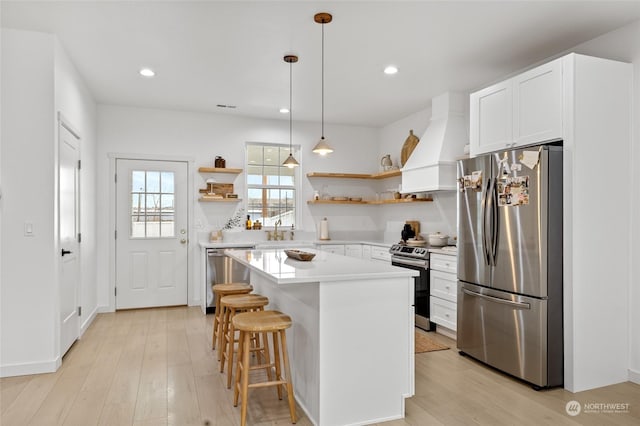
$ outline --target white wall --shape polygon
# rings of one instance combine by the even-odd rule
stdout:
[[[634,68],[633,111],[634,122],[633,127],[633,139],[630,158],[618,158],[619,161],[630,161],[632,174],[629,178],[631,182],[640,182],[640,20],[576,47],[572,51],[580,53],[633,63]],[[633,184],[631,195],[631,209],[630,216],[632,221],[629,225],[631,236],[630,246],[621,248],[630,250],[630,281],[628,294],[621,294],[620,297],[628,300],[630,316],[629,321],[630,326],[629,337],[629,379],[640,384],[640,308],[640,262],[637,261],[640,257],[640,185]]]
[[[189,156],[195,160],[194,170],[202,166],[212,167],[214,157],[219,155],[225,158],[227,168],[245,168],[245,141],[289,144],[289,123],[285,120],[266,120],[235,117],[229,114],[199,113],[113,106],[98,106],[98,133],[99,147],[97,152],[98,182],[98,251],[98,303],[106,310],[113,309],[112,269],[109,260],[113,231],[109,226],[110,216],[109,189],[113,180],[109,170],[109,154],[118,153],[151,155],[163,158]],[[305,177],[308,171],[335,172],[357,171],[369,173],[377,171],[378,129],[349,126],[325,125],[325,135],[336,151],[325,159],[310,152],[320,136],[320,124],[293,122],[293,143],[302,147],[298,159],[301,164],[302,180],[302,193],[299,197],[302,219],[297,227],[305,231],[315,232],[317,221],[327,215],[334,230],[367,231],[376,230],[376,224],[370,218],[371,206],[310,206],[305,202],[312,198],[315,183]],[[236,204],[200,203],[193,201],[193,224],[197,231],[209,231],[224,224],[237,208]],[[190,304],[196,304],[200,295],[199,278],[199,246],[191,244]],[[194,171],[193,199],[197,197],[197,188],[205,188],[205,177]],[[244,199],[245,178],[243,174],[233,180],[236,192]]]
[[[55,68],[54,72],[55,80],[55,110],[60,112],[74,129],[79,133],[80,139],[81,168],[80,173],[80,231],[82,235],[80,247],[80,274],[79,303],[82,308],[82,313],[79,319],[81,326],[81,335],[85,331],[97,313],[96,258],[97,241],[96,236],[96,104],[83,79],[69,59],[63,48],[56,38],[55,47]]]
[[[0,290],[2,294],[1,322],[0,375],[4,376],[53,371],[60,365],[58,338],[58,304],[57,263],[59,259],[56,238],[56,199],[57,107],[68,117],[74,119],[79,116],[75,108],[76,102],[93,107],[87,93],[53,36],[40,33],[2,29],[2,161],[1,168],[3,187],[2,207],[1,260],[2,266]],[[91,134],[94,118],[89,110],[75,125],[82,133]],[[94,273],[83,256],[82,273],[88,284],[82,290],[90,295]],[[33,223],[34,236],[24,236],[24,222]],[[88,301],[84,312],[90,311],[95,302]],[[93,207],[85,207],[84,211],[89,216]]]
[[[425,238],[428,233],[440,232],[452,237],[457,235],[456,213],[457,209],[456,193],[452,191],[440,191],[431,193],[434,202],[419,203],[408,205],[386,205],[381,207],[378,219],[384,226],[385,240],[394,242],[399,240],[403,222],[407,220],[420,220],[421,232]],[[394,165],[400,166],[400,158],[402,147],[409,134],[409,130],[413,130],[415,136],[421,139],[430,122],[432,110],[430,106],[384,127],[380,131],[380,137],[379,158],[386,154],[390,154]],[[388,181],[390,187],[392,183],[400,183],[400,178],[396,181]]]
[[[383,155],[390,154],[394,165],[401,166],[400,162],[401,150],[404,143],[409,135],[411,129],[416,137],[421,138],[429,125],[431,118],[431,106],[429,105],[424,109],[414,113],[395,122],[385,126],[380,129],[380,144],[378,148],[378,158],[381,158]]]
[[[1,351],[2,375],[31,366],[37,371],[51,371],[56,365],[54,322],[55,283],[51,281],[54,271],[54,233],[53,210],[55,189],[53,185],[55,168],[53,160],[55,140],[53,65],[54,61],[53,38],[48,35],[7,30],[2,30],[2,165],[1,169],[3,186],[2,273]],[[27,221],[33,223],[34,237],[23,236],[24,225]]]

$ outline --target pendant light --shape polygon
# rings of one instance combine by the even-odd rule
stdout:
[[[330,23],[332,20],[332,15],[328,13],[317,13],[314,17],[314,21],[322,25],[322,59],[321,57],[322,68],[321,72],[322,78],[322,119],[321,117],[322,132],[320,141],[317,143],[313,149],[313,152],[319,154],[323,156],[329,153],[333,152],[333,148],[329,145],[325,139],[324,134],[324,24]]]
[[[292,168],[299,166],[298,161],[293,157],[292,152],[293,152],[292,147],[292,64],[298,62],[298,57],[294,55],[285,55],[284,58],[285,62],[289,63],[290,72],[289,109],[289,126],[290,152],[288,157],[283,163],[283,165]]]

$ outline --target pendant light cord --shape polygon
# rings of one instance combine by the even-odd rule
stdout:
[[[324,139],[324,27],[325,23],[324,22],[321,24],[322,30],[322,35],[321,62],[322,66],[321,67],[321,80],[322,78],[321,89],[322,93],[321,100],[321,139]]]
[[[292,62],[289,62],[290,70],[290,91],[289,96],[290,100],[289,105],[289,115],[290,119],[289,121],[290,139],[290,155],[292,155]]]

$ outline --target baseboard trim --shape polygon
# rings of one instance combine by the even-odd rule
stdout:
[[[457,332],[443,326],[437,325],[436,328],[436,332],[454,340],[454,341],[457,340]]]
[[[0,366],[0,377],[8,377],[28,375],[56,372],[61,365],[61,358],[57,356],[54,360],[39,362],[35,362],[4,365]]]
[[[105,305],[103,306],[99,306],[96,308],[96,312],[99,313],[112,313],[116,311],[110,307],[111,306]]]
[[[80,330],[79,338],[81,338],[92,323],[96,317],[98,312],[98,308],[96,307],[82,324]]]
[[[632,383],[640,384],[640,371],[632,370],[634,369],[629,369],[629,373],[628,371],[629,377],[629,381],[634,382]]]

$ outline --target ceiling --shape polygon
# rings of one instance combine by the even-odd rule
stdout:
[[[19,1],[1,1],[2,27],[55,33],[84,78],[98,103],[219,113],[276,119],[289,119],[277,110],[289,104],[289,65],[282,60],[286,53],[296,53],[300,59],[293,67],[293,120],[321,121],[321,26],[312,19],[316,12],[331,12],[334,21],[325,25],[325,122],[380,127],[430,106],[431,98],[449,90],[473,91],[514,72],[640,18],[640,1],[506,1],[502,2],[462,1],[198,1]],[[138,70],[144,66],[153,68],[157,75],[152,79],[140,77]],[[382,73],[384,66],[394,63],[400,70],[394,77]],[[233,109],[219,108],[217,104],[237,106]]]

